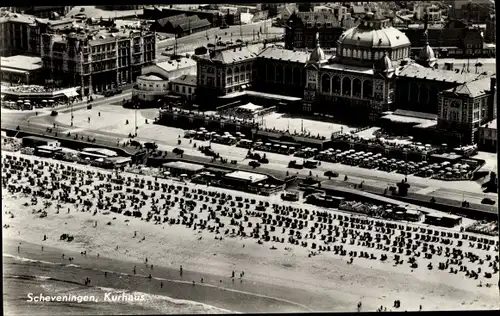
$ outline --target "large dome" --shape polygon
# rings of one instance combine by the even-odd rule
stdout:
[[[362,61],[366,62],[371,60],[371,62],[379,60],[386,52],[391,60],[396,61],[409,57],[411,44],[407,36],[402,32],[391,26],[389,19],[385,19],[375,12],[369,12],[361,21],[359,25],[344,32],[337,41],[337,56],[341,58],[342,62],[357,61],[357,63]]]

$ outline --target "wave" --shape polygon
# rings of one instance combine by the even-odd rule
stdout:
[[[80,296],[83,295],[96,297],[99,302],[106,302],[105,295],[116,298],[121,296],[137,298],[132,300],[126,299],[120,299],[108,302],[111,303],[117,303],[123,306],[134,306],[153,310],[157,313],[164,314],[217,314],[238,313],[232,311],[196,301],[174,298],[166,295],[152,294],[141,292],[108,287],[84,287],[82,283],[45,275],[38,275],[18,274],[20,275],[5,274],[3,278],[32,281],[36,281],[50,295],[59,295],[59,294]],[[21,262],[49,264],[53,266],[61,264],[40,260],[36,260],[8,254],[2,254],[5,256]],[[76,268],[81,267],[73,264],[63,264],[65,266],[70,266]],[[128,274],[121,273],[123,276]]]

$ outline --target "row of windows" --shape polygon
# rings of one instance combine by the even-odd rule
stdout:
[[[368,50],[363,50],[351,49],[343,48],[341,56],[359,59],[370,60],[379,60],[384,56],[384,52],[376,52],[372,54],[372,52]],[[388,57],[392,59],[397,60],[408,57],[410,51],[409,47],[400,49],[396,49],[395,51],[388,51]]]
[[[179,89],[179,85],[176,85],[175,87],[175,91],[179,93],[180,91],[181,90],[182,90],[182,93],[185,94],[186,92],[186,86],[182,86],[182,88],[183,89]],[[192,87],[188,87],[188,94],[192,94]]]

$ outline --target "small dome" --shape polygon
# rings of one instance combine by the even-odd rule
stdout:
[[[423,61],[430,61],[435,59],[435,55],[433,50],[430,46],[428,42],[427,42],[425,46],[420,50],[418,58]]]
[[[309,62],[316,63],[318,63],[326,60],[326,56],[322,49],[321,49],[319,41],[319,33],[316,33],[316,47],[311,53],[309,57]]]
[[[326,59],[326,57],[323,51],[319,45],[311,52],[309,59],[310,62],[320,62]]]
[[[393,71],[394,69],[392,62],[386,52],[383,57],[378,61],[377,65],[377,69],[382,72],[384,72]]]

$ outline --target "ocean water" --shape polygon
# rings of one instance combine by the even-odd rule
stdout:
[[[175,298],[166,295],[154,294],[137,290],[133,280],[121,274],[116,274],[107,278],[109,286],[86,286],[82,283],[89,273],[88,269],[75,264],[63,264],[40,260],[35,260],[12,255],[4,254],[4,307],[5,315],[44,315],[105,314],[217,314],[232,313],[231,311],[195,301]],[[48,296],[66,301],[40,302],[29,301],[34,297],[39,298],[40,294],[44,297]]]

